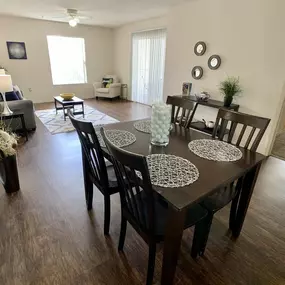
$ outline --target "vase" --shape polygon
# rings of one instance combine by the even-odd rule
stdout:
[[[2,179],[4,186],[5,189],[7,193],[12,193],[18,191],[20,188],[19,181],[17,164],[16,155],[15,155],[4,157],[2,153],[0,163],[0,176]]]
[[[224,96],[224,107],[230,107],[231,103],[232,105],[233,97],[229,96],[226,96],[225,98]]]
[[[164,103],[157,103],[152,106],[151,131],[151,144],[159,146],[167,146],[169,142],[169,135],[171,123],[171,105],[168,105]]]

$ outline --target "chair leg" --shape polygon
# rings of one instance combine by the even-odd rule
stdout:
[[[154,242],[150,242],[149,247],[149,254],[148,265],[147,280],[146,285],[151,285],[153,281],[154,272],[155,266],[156,248],[156,243]]]
[[[192,247],[191,254],[192,257],[195,258],[199,255],[203,255],[206,247],[212,223],[213,218],[213,214],[209,213],[207,217],[202,220],[195,225],[195,229]]]
[[[83,173],[84,180],[85,196],[87,209],[88,211],[92,209],[93,195],[93,183],[90,178],[89,173],[89,168],[88,161],[84,153],[84,151],[82,148],[82,155]]]
[[[126,234],[127,225],[127,221],[122,215],[121,222],[121,227],[119,241],[118,250],[121,251],[123,250]]]
[[[105,206],[104,213],[104,235],[109,235],[110,221],[110,210],[111,212],[110,205],[110,197],[109,195],[105,195],[104,198],[104,208]]]
[[[86,201],[87,209],[89,212],[92,208],[93,198],[93,184],[91,184],[89,188],[88,186],[88,191],[86,188],[85,191]]]

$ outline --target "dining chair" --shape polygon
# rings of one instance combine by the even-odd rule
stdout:
[[[152,284],[155,264],[156,244],[164,240],[167,212],[167,206],[158,201],[156,194],[152,187],[151,181],[146,159],[144,156],[128,152],[117,147],[110,142],[106,137],[103,128],[101,128],[101,133],[109,152],[113,158],[113,163],[120,188],[121,212],[121,226],[118,249],[119,251],[123,250],[126,234],[127,222],[129,222],[137,232],[149,246],[149,253],[147,278],[146,285]],[[188,210],[185,225],[185,229],[195,225],[195,229],[192,248],[192,255],[196,256],[200,247],[200,237],[204,235],[205,230],[203,227],[205,223],[200,222],[207,216],[207,211],[197,204]]]
[[[256,151],[267,128],[270,122],[270,119],[233,111],[221,108],[219,109],[212,135],[212,138],[217,138],[222,141],[224,140],[239,147],[240,146],[251,151]],[[206,246],[214,214],[232,201],[230,216],[230,229],[231,229],[236,214],[239,197],[243,182],[243,178],[241,178],[226,187],[221,189],[213,195],[206,198],[199,204],[208,211],[208,218],[204,219],[206,223],[204,227],[207,230],[203,239],[200,243],[201,247],[198,254],[201,255],[204,253]]]
[[[193,109],[194,109],[194,105],[191,101],[184,98],[173,96],[168,96],[167,99],[166,104],[172,105],[171,118],[171,123],[174,123],[186,128],[189,128],[193,118],[194,114]]]
[[[110,222],[110,214],[111,210],[110,205],[110,197],[111,195],[119,192],[119,190],[115,172],[112,164],[107,162],[107,164],[95,131],[93,126],[91,122],[79,120],[74,117],[71,112],[68,112],[69,117],[73,125],[77,132],[81,145],[82,152],[83,170],[85,189],[85,195],[87,207],[88,211],[92,209],[93,193],[93,184],[97,187],[100,192],[104,195],[104,234],[107,235],[109,234]]]

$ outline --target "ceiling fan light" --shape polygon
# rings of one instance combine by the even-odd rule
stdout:
[[[75,19],[71,19],[69,22],[69,25],[72,27],[76,27],[78,23],[79,22]]]

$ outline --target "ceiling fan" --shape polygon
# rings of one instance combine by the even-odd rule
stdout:
[[[82,14],[77,12],[79,11],[76,9],[66,9],[65,13],[67,14],[64,16],[57,17],[53,17],[53,18],[64,19],[68,20],[68,22],[71,27],[76,27],[78,23],[79,25],[80,20],[84,20],[91,19],[93,18],[89,16],[80,15]]]

